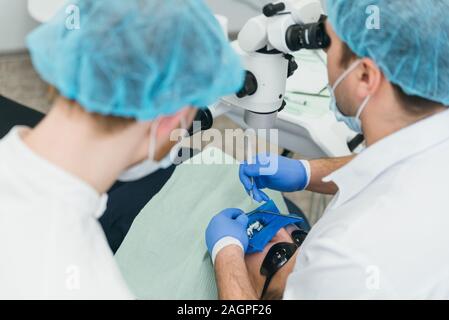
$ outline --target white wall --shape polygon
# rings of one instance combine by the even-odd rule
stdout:
[[[9,51],[24,50],[25,37],[37,24],[29,15],[27,9],[27,0],[0,0],[0,54]],[[249,18],[261,13],[261,8],[266,4],[277,0],[205,0],[215,13],[224,15],[228,17],[230,23],[229,28],[230,32],[237,33]],[[50,1],[48,0],[37,0],[40,2]],[[52,3],[59,0],[51,0]]]
[[[257,15],[262,13],[261,8],[262,10],[263,5],[275,1],[265,0],[206,0],[214,12],[214,13],[224,15],[228,17],[230,23],[229,28],[230,33],[237,33],[242,28],[244,24],[249,18]],[[253,3],[253,6],[249,6],[242,3],[244,2]],[[256,10],[252,7],[257,7],[261,10]]]
[[[38,25],[30,16],[27,9],[27,0],[0,0],[0,53],[19,51],[25,49],[25,38],[28,33]],[[215,13],[221,14],[227,16],[230,21],[230,32],[238,32],[247,19],[257,14],[259,12],[241,4],[240,0],[206,0]],[[270,2],[270,0],[245,0],[251,2],[260,7],[264,4]],[[43,2],[47,0],[38,0]]]
[[[23,50],[25,49],[25,38],[28,33],[38,25],[29,15],[27,9],[27,0],[0,0],[0,54],[7,52],[11,52]]]

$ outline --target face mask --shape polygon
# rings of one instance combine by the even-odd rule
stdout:
[[[343,122],[352,130],[360,134],[362,133],[362,126],[360,118],[362,113],[368,104],[369,101],[371,97],[370,95],[366,98],[358,109],[358,111],[355,117],[346,116],[341,112],[339,107],[338,107],[336,99],[335,92],[338,86],[345,80],[347,76],[359,66],[362,60],[358,60],[349,67],[338,79],[335,83],[333,87],[328,86],[331,96],[331,100],[330,109],[335,115],[338,121]]]
[[[247,229],[247,233],[249,238],[249,244],[247,254],[251,254],[263,251],[268,244],[276,235],[281,229],[289,225],[302,223],[303,219],[290,215],[284,215],[280,214],[279,210],[272,200],[252,212],[248,214],[249,221]]]
[[[123,172],[118,179],[119,181],[126,182],[130,182],[139,180],[161,169],[166,169],[171,166],[178,155],[182,144],[182,140],[172,148],[170,152],[165,158],[160,161],[154,161],[155,154],[157,133],[159,125],[159,120],[156,120],[153,126],[150,136],[149,154],[147,159]],[[183,130],[186,130],[186,122],[184,118],[181,118],[181,125]],[[188,135],[187,130],[184,138]]]

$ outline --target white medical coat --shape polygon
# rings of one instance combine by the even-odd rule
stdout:
[[[102,229],[97,219],[102,215],[106,206],[107,196],[101,196],[88,185],[34,154],[22,141],[18,133],[25,128],[14,128],[0,143],[0,299],[128,299],[132,297],[119,271]]]
[[[289,278],[285,295],[287,299],[449,299],[449,111],[445,111],[402,130],[371,146],[346,166],[327,177],[324,181],[333,181],[338,185],[339,191],[322,218],[313,229],[300,250],[294,271]]]

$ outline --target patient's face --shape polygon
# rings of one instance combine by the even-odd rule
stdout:
[[[260,274],[260,270],[263,262],[268,252],[274,244],[283,242],[294,243],[290,233],[294,231],[294,227],[290,226],[289,227],[281,229],[272,240],[265,248],[263,252],[247,255],[245,258],[246,265],[252,282],[258,296],[261,296],[266,277]],[[278,271],[273,278],[268,289],[266,297],[270,299],[281,299],[285,288],[288,277],[293,270],[299,250],[298,250],[293,257],[289,260],[287,264]]]

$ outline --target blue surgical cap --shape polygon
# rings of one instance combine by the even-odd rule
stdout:
[[[238,92],[244,82],[244,72],[239,58],[230,46],[219,23],[202,0],[74,0],[51,21],[37,29],[28,36],[27,42],[35,68],[44,80],[58,89],[62,96],[76,101],[89,112],[141,120],[151,120],[163,115],[174,114],[185,106],[206,107],[223,96]],[[76,25],[78,11],[80,24]]]
[[[377,64],[389,81],[397,85],[407,94],[417,96],[449,106],[449,20],[447,16],[449,9],[449,0],[327,0],[327,6],[330,23],[341,40],[345,42],[355,54],[361,57],[369,57]]]

